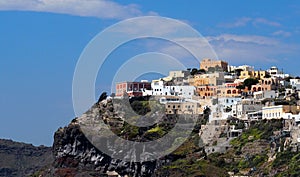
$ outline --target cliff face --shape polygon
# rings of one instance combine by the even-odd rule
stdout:
[[[51,175],[58,176],[99,176],[114,172],[116,172],[120,175],[141,176],[151,176],[156,166],[156,162],[138,163],[128,162],[124,162],[120,160],[113,159],[97,149],[93,146],[83,134],[80,129],[79,125],[76,123],[72,123],[66,127],[59,130],[55,133],[55,139],[53,147],[53,152],[55,156],[54,168]]]
[[[36,171],[43,167],[52,163],[53,159],[51,148],[42,146],[36,147],[30,144],[20,143],[9,140],[4,140],[0,139],[0,176],[11,177],[19,177],[28,176],[32,174]]]
[[[124,122],[113,113],[112,100],[105,100],[96,104],[92,108],[79,118],[73,120],[67,127],[61,128],[55,133],[54,137],[53,152],[55,159],[52,168],[46,172],[44,171],[40,173],[44,176],[101,176],[109,174],[118,174],[122,176],[128,175],[131,176],[152,176],[155,170],[158,166],[167,160],[144,162],[137,162],[123,161],[118,159],[114,159],[97,149],[89,140],[83,132],[81,125],[86,124],[92,119],[101,119],[103,120],[115,128],[124,126]],[[110,147],[113,151],[115,147]],[[101,126],[99,130],[101,132]]]
[[[102,119],[118,137],[135,142],[151,142],[164,136],[172,129],[178,120],[176,120],[176,115],[167,116],[159,113],[159,108],[152,109],[154,115],[161,118],[160,123],[147,127],[137,127],[126,123],[125,119],[135,117],[127,114],[125,103],[119,100],[115,101],[108,99],[106,100],[100,100],[89,110],[81,116],[75,119],[67,126],[56,131],[54,137],[53,152],[55,159],[51,168],[39,172],[38,175],[47,176],[101,176],[114,175],[140,177],[143,176],[147,177],[156,176],[185,176],[190,173],[183,173],[166,169],[164,167],[173,162],[181,159],[185,161],[192,158],[202,159],[206,154],[199,146],[199,138],[198,134],[199,130],[195,131],[190,139],[183,144],[175,151],[167,155],[152,161],[136,162],[137,157],[136,154],[143,155],[147,158],[155,157],[157,152],[163,148],[169,146],[168,141],[160,141],[158,146],[144,146],[141,150],[135,147],[129,146],[127,142],[117,140],[112,138],[107,129],[103,128],[104,126],[99,123]],[[130,102],[134,111],[147,112],[142,109],[148,109],[146,100],[139,100],[139,102]],[[112,155],[128,157],[125,161],[106,155],[102,149],[96,147],[104,147],[108,148],[106,152],[110,151]],[[224,174],[221,169],[212,167],[217,173]],[[186,119],[183,125],[187,126],[190,122]],[[205,170],[197,174],[206,174]],[[150,116],[146,120],[154,118]],[[140,154],[136,151],[144,151]],[[90,134],[88,132],[95,132]]]

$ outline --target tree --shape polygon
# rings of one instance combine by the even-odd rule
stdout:
[[[217,69],[213,67],[209,67],[207,71],[210,73],[214,73],[216,70]]]
[[[216,66],[215,67],[215,71],[219,72],[223,72],[224,71],[223,68],[218,65]]]
[[[294,78],[290,76],[283,79],[288,82],[289,82],[291,78],[292,79]]]
[[[204,69],[199,69],[198,72],[198,74],[206,73],[206,70]]]
[[[236,88],[241,90],[246,88],[245,87],[244,85],[239,85],[237,86],[236,87]]]
[[[100,103],[101,101],[106,99],[107,97],[107,92],[103,92],[100,96],[97,103]]]
[[[190,73],[192,74],[190,75],[194,75],[197,74],[198,70],[199,69],[193,68]]]
[[[243,83],[244,87],[248,87],[248,89],[251,89],[252,84],[253,85],[257,85],[255,84],[259,83],[258,79],[254,78],[249,78],[243,81],[245,82]]]
[[[268,73],[267,72],[264,78],[271,78],[271,75]]]

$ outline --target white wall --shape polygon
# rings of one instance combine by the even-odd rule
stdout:
[[[192,99],[193,95],[195,95],[195,90],[197,89],[193,86],[164,86],[164,81],[154,81],[151,83],[152,91],[152,95],[163,96],[168,96],[172,95],[175,96],[179,96],[188,99]]]
[[[276,96],[276,92],[274,90],[270,90],[268,91],[262,91],[254,92],[253,95],[255,99],[262,99],[271,98],[275,98]]]

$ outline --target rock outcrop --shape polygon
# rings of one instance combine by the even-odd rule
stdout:
[[[53,152],[55,159],[53,165],[49,170],[45,170],[40,173],[43,176],[105,176],[111,174],[116,174],[122,176],[133,176],[137,177],[144,176],[152,176],[157,167],[168,161],[167,159],[142,162],[136,162],[124,161],[112,158],[101,151],[94,146],[82,131],[82,126],[80,125],[87,124],[92,119],[101,119],[103,120],[114,128],[117,126],[122,126],[124,122],[114,111],[111,100],[103,100],[103,101],[94,105],[93,107],[80,117],[75,119],[67,126],[56,131],[54,137]],[[101,131],[101,126],[95,126]]]
[[[156,162],[134,163],[136,162],[124,162],[120,160],[113,159],[99,150],[91,144],[81,131],[79,125],[76,123],[72,123],[66,127],[59,130],[55,133],[55,141],[53,147],[53,151],[55,156],[54,169],[51,175],[56,176],[99,176],[108,174],[110,172],[115,172],[122,176],[128,175],[133,176],[151,176],[156,166]]]

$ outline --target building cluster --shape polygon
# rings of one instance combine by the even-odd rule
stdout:
[[[185,71],[170,71],[168,76],[149,82],[145,80],[140,82],[122,82],[116,84],[116,97],[122,97],[125,93],[131,97],[140,96],[155,96],[166,108],[166,114],[202,114],[204,110],[209,108],[211,113],[209,120],[211,122],[223,121],[233,117],[241,120],[250,122],[265,119],[283,119],[292,121],[295,126],[300,125],[300,77],[293,77],[274,66],[266,70],[255,70],[254,67],[246,65],[240,66],[230,66],[226,61],[207,59],[203,59],[200,63],[200,68],[195,70],[188,69]],[[300,144],[300,134],[298,140]]]

